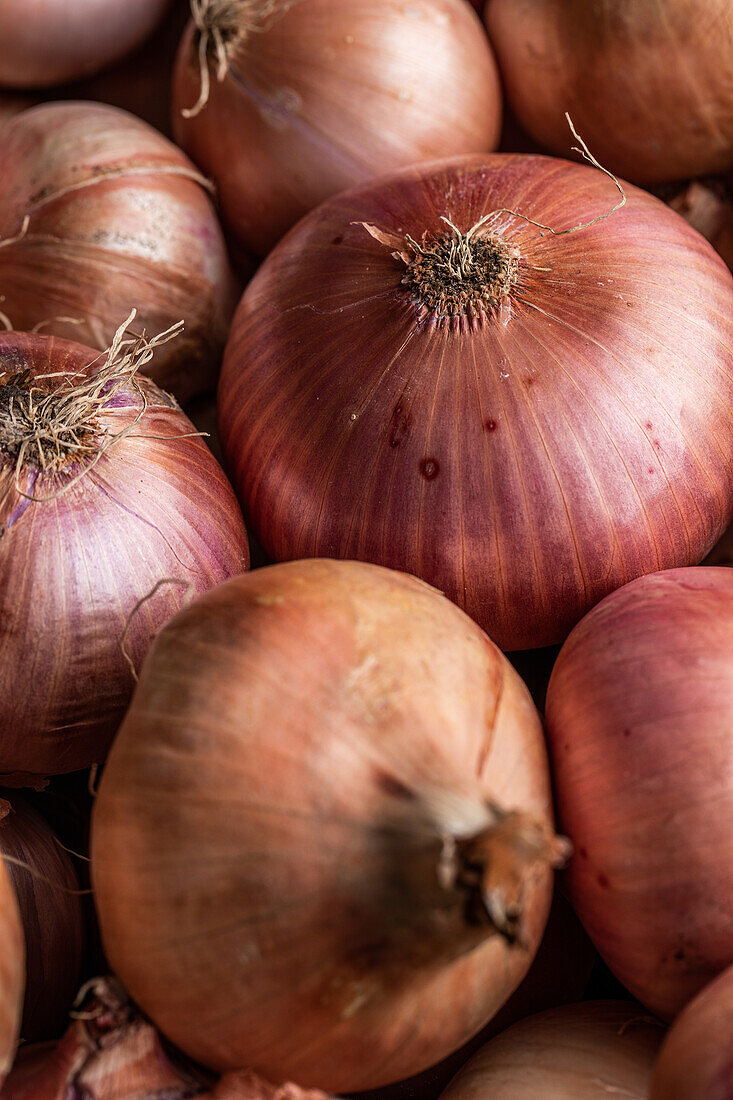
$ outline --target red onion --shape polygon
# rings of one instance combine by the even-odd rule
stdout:
[[[0,862],[0,1088],[14,1060],[23,1003],[25,951],[22,927],[16,898],[9,876],[1,859]]]
[[[730,763],[733,752],[733,573],[721,567],[669,571],[640,579],[608,597],[574,630],[558,658],[549,687],[546,713],[560,817],[577,851],[569,872],[572,900],[589,934],[613,972],[645,1004],[662,1017],[672,1017],[707,982],[733,961],[733,774]]]
[[[496,67],[485,33],[463,0],[280,0],[190,0],[195,18],[182,42],[174,85],[174,128],[178,141],[205,173],[216,181],[226,222],[245,248],[264,255],[302,215],[335,193],[411,163],[433,157],[494,149],[501,124],[501,91]]]
[[[721,179],[692,180],[681,187],[675,187],[670,195],[665,197],[671,207],[679,213],[699,232],[709,240],[731,269],[733,269],[733,182]]]
[[[3,48],[0,54],[0,84],[16,87],[47,87],[97,71],[136,47],[151,33],[169,4],[169,0],[4,0],[0,7],[0,40]]]
[[[418,574],[468,611],[503,649],[531,648],[561,641],[581,616],[609,591],[644,572],[700,561],[725,527],[733,507],[733,280],[710,246],[659,201],[631,187],[625,208],[574,233],[542,231],[505,207],[564,232],[608,212],[615,189],[600,171],[538,156],[468,157],[416,168],[329,201],[303,221],[259,268],[236,313],[219,389],[221,439],[241,499],[266,551],[276,560],[323,555],[365,559]]]
[[[667,1035],[654,1071],[649,1100],[728,1100],[733,1093],[733,966],[709,985],[684,1009]]]
[[[171,1040],[194,1059],[218,1071],[250,1066],[267,1078],[340,1091],[376,1087],[422,1069],[465,1041],[501,1006],[529,968],[547,918],[551,887],[550,865],[565,857],[566,845],[551,833],[550,789],[541,724],[520,677],[479,629],[442,596],[410,577],[354,562],[306,561],[266,568],[228,582],[184,610],[159,634],[102,779],[93,817],[92,875],[103,940],[111,964],[141,1007]]]
[[[139,326],[157,332],[185,317],[186,337],[162,350],[153,367],[154,380],[182,400],[214,386],[237,293],[218,222],[202,179],[181,152],[150,127],[126,113],[101,104],[65,103],[41,106],[23,113],[0,130],[0,288],[5,299],[1,307],[16,329],[29,331],[42,323],[44,332],[70,337],[100,349],[107,347],[120,320],[133,305],[139,309]]]
[[[619,175],[636,182],[653,183],[728,170],[733,164],[733,20],[728,0],[655,0],[487,0],[484,16],[499,62],[508,101],[523,127],[546,148],[565,155],[567,143],[563,112],[568,112],[602,164]]]
[[[62,1029],[77,990],[82,957],[84,922],[78,879],[71,861],[42,817],[25,802],[14,795],[11,802],[0,798],[0,852],[5,860],[18,900],[26,943],[26,982],[21,1035],[25,1041],[51,1038]]]
[[[45,776],[80,769],[102,760],[131,695],[134,680],[122,653],[122,633],[129,619],[126,647],[134,664],[140,664],[154,632],[184,602],[188,590],[198,593],[247,567],[247,536],[232,491],[217,463],[173,400],[135,372],[161,341],[117,341],[107,357],[58,338],[11,333],[0,336],[0,549],[0,663],[4,676],[0,699],[0,776],[4,785],[38,781]],[[176,582],[161,586],[138,611],[136,605],[166,577]]]
[[[646,1016],[638,1006],[626,1002],[601,1001],[583,1003],[549,1011],[520,1022],[493,1040],[474,1057],[443,1094],[444,1100],[590,1100],[614,1096],[637,1100],[647,1100],[649,1084],[656,1052],[663,1036],[662,1026]]]

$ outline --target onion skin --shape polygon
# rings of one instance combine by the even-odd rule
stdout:
[[[678,1017],[668,1033],[655,1067],[649,1100],[728,1100],[733,1093],[733,1056],[731,1052],[731,1041],[733,1037],[733,968],[728,968],[691,1001]]]
[[[174,79],[174,131],[177,141],[217,186],[225,222],[244,247],[263,256],[299,218],[333,194],[419,160],[496,148],[501,124],[501,91],[497,69],[487,39],[463,0],[372,0],[305,0],[274,16],[265,32],[250,33],[230,59],[230,74],[220,83],[212,63],[210,100],[196,118],[185,119],[180,112],[196,104],[201,84],[197,40],[193,23],[183,39]]]
[[[440,885],[441,836],[458,835],[487,799],[534,816],[550,827],[551,800],[541,725],[525,687],[500,653],[456,607],[415,579],[355,562],[307,561],[265,568],[221,586],[184,611],[158,636],[105,771],[93,814],[92,875],[103,940],[111,964],[145,1012],[182,1051],[218,1072],[249,1066],[265,1077],[338,1092],[377,1087],[419,1071],[465,1041],[502,1005],[529,968],[547,919],[552,877],[540,863],[520,874],[521,944],[511,945],[480,918],[472,925],[454,887]],[[488,859],[511,897],[511,876],[498,855]]]
[[[618,1095],[631,1100],[646,1100],[655,1055],[663,1036],[662,1026],[644,1014],[638,1006],[626,1002],[598,1001],[578,1004],[548,1011],[518,1023],[493,1040],[468,1063],[443,1094],[443,1100],[560,1100],[597,1100],[602,1095]]]
[[[18,899],[26,943],[26,984],[21,1033],[23,1040],[32,1042],[53,1037],[62,1030],[77,991],[82,958],[84,921],[78,879],[71,861],[42,817],[20,798],[14,795],[11,803],[0,797],[0,853],[14,861],[5,863]]]
[[[235,314],[219,386],[220,432],[229,470],[252,527],[269,556],[277,560],[321,556],[364,559],[419,575],[464,608],[505,651],[561,642],[578,619],[608,592],[645,572],[700,562],[728,523],[733,505],[733,376],[733,279],[708,244],[657,199],[629,187],[627,207],[584,231],[554,237],[511,215],[497,215],[501,241],[520,250],[518,281],[499,311],[451,317],[424,310],[401,284],[406,264],[358,222],[401,240],[445,233],[444,214],[465,233],[485,212],[510,207],[556,228],[572,227],[608,211],[615,195],[609,180],[593,169],[539,156],[470,157],[420,166],[333,199],[303,220],[259,268]],[[685,311],[679,309],[678,272],[685,271]]]
[[[0,61],[0,84],[20,88],[47,87],[89,75],[134,49],[153,31],[171,0],[32,0],[3,0],[0,10],[0,40],[4,44]]]
[[[693,180],[685,185],[666,201],[675,210],[709,241],[727,264],[733,270],[733,182],[718,180]]]
[[[725,171],[733,165],[733,13],[729,0],[705,0],[704,17],[697,0],[557,0],[487,0],[484,17],[500,66],[508,102],[523,127],[549,150],[564,155],[567,149],[566,111],[600,163],[618,175],[635,182],[648,184]]]
[[[126,646],[135,665],[140,665],[153,633],[183,604],[188,583],[195,595],[248,567],[247,535],[236,501],[223,473],[201,438],[179,438],[195,429],[173,401],[145,378],[137,378],[150,404],[135,432],[115,444],[77,483],[52,501],[31,504],[15,490],[15,463],[0,451],[0,523],[5,527],[0,543],[0,665],[4,676],[0,697],[0,776],[4,785],[37,784],[45,777],[83,768],[102,761],[132,693],[133,679],[120,647],[123,630],[137,604],[164,577],[185,582],[165,586],[131,618]],[[94,351],[55,337],[10,333],[0,336],[0,366],[9,374],[29,369],[35,375],[79,372],[78,381],[89,375],[88,364],[98,356]],[[141,408],[140,394],[128,386],[97,414],[101,429],[116,432],[131,424]],[[63,487],[68,477],[38,476],[30,469],[19,478],[22,490],[46,497]]]
[[[214,387],[237,291],[217,217],[199,174],[179,150],[149,126],[125,112],[97,103],[61,103],[38,106],[19,115],[0,130],[0,237],[7,242],[0,249],[0,283],[4,297],[2,308],[16,329],[29,331],[43,321],[43,330],[104,350],[132,305],[138,309],[138,326],[149,333],[161,331],[185,317],[185,337],[163,348],[150,367],[155,381],[182,401]],[[21,235],[24,216],[30,215],[28,231],[12,245],[6,240]],[[70,324],[64,318],[82,319],[83,324]]]
[[[560,818],[577,851],[568,874],[571,898],[585,927],[611,970],[637,998],[663,1018],[671,1018],[709,981],[733,961],[733,839],[730,828],[733,799],[730,759],[733,748],[733,572],[724,568],[706,567],[665,572],[640,579],[605,599],[571,634],[557,661],[549,687],[546,716]]]
[[[22,1012],[24,988],[25,948],[22,926],[15,893],[4,864],[0,859],[0,1088],[14,1060]]]

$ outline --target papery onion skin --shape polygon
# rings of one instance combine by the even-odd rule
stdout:
[[[304,561],[262,569],[224,584],[184,611],[159,634],[103,776],[93,815],[92,876],[103,939],[111,964],[146,1014],[188,1055],[218,1071],[249,1065],[265,1077],[341,1092],[375,1087],[415,1073],[465,1041],[500,1007],[527,971],[542,934],[550,901],[551,877],[539,864],[523,879],[521,945],[510,945],[482,919],[471,925],[453,887],[440,885],[441,835],[456,834],[487,799],[550,823],[550,793],[540,721],[522,682],[496,648],[456,607],[415,579],[358,562]]]
[[[710,179],[708,180],[694,180],[680,187],[675,187],[672,195],[664,196],[671,207],[679,213],[699,232],[710,242],[729,267],[733,270],[733,181]]]
[[[249,34],[230,59],[230,72],[222,83],[216,79],[216,63],[212,61],[210,100],[196,117],[187,119],[180,113],[196,104],[201,84],[197,37],[192,24],[182,42],[174,80],[174,131],[177,141],[217,186],[224,220],[243,246],[263,256],[299,218],[333,194],[414,162],[452,154],[495,149],[501,126],[501,90],[497,70],[487,38],[463,0],[335,0],[301,0],[296,4],[283,4],[261,29]]]
[[[608,212],[617,194],[601,172],[546,157],[504,156],[462,158],[414,168],[329,201],[302,221],[261,266],[236,312],[219,386],[220,428],[226,459],[246,514],[266,551],[276,561],[313,555],[364,559],[419,575],[458,603],[507,651],[561,642],[580,617],[608,592],[642,573],[699,562],[726,526],[733,507],[733,279],[708,244],[657,199],[629,186],[627,207],[583,231],[555,236],[509,214],[498,214],[499,245],[520,250],[518,281],[497,309],[450,318],[424,308],[402,283],[406,262],[394,258],[395,242],[449,233],[443,215],[465,234],[485,213],[507,207],[562,230]],[[383,245],[360,222],[387,236]]]
[[[650,1093],[651,1100],[728,1100],[733,1093],[733,967],[726,970],[691,1001],[677,1018],[667,1035],[655,1067]]]
[[[733,166],[733,10],[729,0],[705,0],[704,11],[697,0],[545,0],[487,0],[484,17],[499,62],[508,101],[523,127],[547,149],[564,156],[568,147],[564,116],[569,112],[579,132],[603,166],[630,181],[647,184],[724,171]]]
[[[26,981],[21,1038],[30,1042],[55,1037],[63,1028],[78,988],[83,946],[84,920],[78,879],[71,860],[41,816],[23,799],[13,794],[11,800],[0,796],[0,855],[4,858],[18,901],[26,940]]]
[[[0,861],[0,1088],[13,1062],[19,1033],[23,1002],[24,984],[25,950],[22,926],[15,893],[4,864]]]
[[[149,369],[155,381],[182,401],[214,387],[237,291],[217,216],[200,174],[176,146],[139,119],[107,105],[76,102],[43,105],[22,113],[0,130],[0,284],[4,298],[2,309],[17,330],[29,331],[41,323],[44,330],[103,350],[132,306],[138,308],[138,328],[157,333],[185,318],[185,336],[160,350]],[[28,231],[23,234],[23,219],[29,215]]]
[[[150,405],[132,434],[118,442],[68,490],[65,485],[82,470],[38,477],[31,466],[20,474],[20,490],[36,497],[61,493],[53,500],[33,504],[15,490],[15,463],[0,452],[0,523],[5,527],[0,543],[0,664],[4,679],[0,697],[0,775],[4,784],[38,783],[43,777],[80,769],[102,760],[132,694],[133,678],[121,648],[123,629],[132,615],[125,647],[138,667],[154,633],[186,599],[188,586],[195,595],[248,567],[246,531],[230,485],[201,438],[180,438],[195,431],[174,401],[147,379],[136,377]],[[0,369],[10,376],[29,369],[36,377],[58,371],[80,383],[99,353],[56,337],[8,333],[0,336]],[[130,385],[97,413],[101,431],[118,432],[133,423],[142,406],[141,394]],[[133,615],[137,604],[165,577],[178,582],[164,586]]]
[[[613,972],[635,996],[661,1017],[669,1018],[733,960],[733,782],[730,765],[733,746],[733,573],[726,568],[705,567],[664,572],[637,580],[604,600],[572,633],[558,659],[549,686],[546,717],[560,819],[577,851],[568,873],[572,901],[589,934]]]
[[[0,60],[0,85],[22,88],[46,87],[82,77],[98,70],[132,50],[152,32],[171,0],[3,0],[0,10],[0,40],[3,44]]]
[[[598,1001],[587,1002],[548,1011],[517,1023],[482,1049],[459,1074],[442,1095],[445,1100],[597,1100],[600,1096],[617,1095],[633,1100],[646,1100],[656,1052],[663,1037],[663,1028],[637,1005],[625,1002]]]

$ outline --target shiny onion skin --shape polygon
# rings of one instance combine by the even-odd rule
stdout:
[[[47,87],[84,76],[96,71],[134,49],[152,32],[171,0],[4,0],[0,6],[0,40],[3,46],[0,56],[0,85],[33,88]]]
[[[649,1100],[728,1100],[733,1094],[733,967],[726,970],[691,1001],[678,1017],[668,1033],[655,1066]]]
[[[706,180],[694,180],[680,187],[675,187],[672,194],[667,197],[668,204],[709,241],[725,261],[729,268],[733,269],[733,180],[710,179]]]
[[[554,1009],[517,1023],[482,1049],[459,1074],[443,1094],[443,1100],[597,1100],[601,1097],[619,1096],[627,1100],[646,1100],[656,1052],[663,1037],[663,1028],[638,1006],[627,1002],[595,1001]],[[685,1100],[693,1100],[692,1093]]]
[[[45,821],[29,804],[14,794],[9,799],[0,796],[0,854],[4,859],[17,896],[26,942],[26,980],[21,1039],[31,1042],[54,1037],[63,1029],[78,988],[83,946],[84,921],[78,880],[73,864]]]
[[[556,237],[506,212],[495,215],[479,272],[501,262],[493,304],[475,306],[459,281],[448,286],[463,314],[449,317],[436,292],[415,289],[421,269],[415,247],[446,247],[456,236],[440,219],[448,216],[464,237],[484,214],[507,207],[561,230],[607,213],[618,194],[602,172],[542,156],[467,157],[415,168],[329,201],[301,222],[264,263],[242,297],[227,346],[219,391],[221,441],[241,500],[263,547],[276,560],[315,556],[365,559],[419,575],[463,607],[505,651],[561,642],[580,617],[608,592],[641,574],[676,565],[697,564],[723,531],[733,508],[733,279],[708,244],[657,199],[630,187],[627,206],[587,229]]]
[[[710,980],[733,961],[733,780],[730,763],[733,747],[733,572],[725,568],[705,567],[670,571],[639,579],[605,599],[573,632],[559,655],[549,686],[546,715],[560,822],[574,843],[576,853],[569,870],[570,898],[593,941],[613,972],[636,997],[663,1018],[671,1018]]]
[[[224,220],[243,246],[263,256],[299,218],[333,194],[409,164],[441,156],[495,149],[501,126],[501,91],[495,62],[483,28],[462,0],[267,0],[261,17],[253,17],[253,4],[245,0],[230,32],[227,76],[217,80],[217,61],[210,58],[210,99],[194,118],[181,115],[197,103],[201,87],[198,32],[193,21],[182,41],[174,82],[174,131],[177,141],[217,186]],[[216,15],[217,6],[234,7],[230,0],[202,0],[213,26],[223,25]]]
[[[567,854],[566,844],[552,836],[549,780],[541,724],[524,685],[497,648],[453,605],[416,579],[360,563],[323,560],[273,566],[227,582],[182,611],[158,636],[102,778],[92,827],[92,878],[104,944],[110,963],[143,1011],[185,1053],[218,1072],[248,1066],[267,1078],[340,1092],[376,1087],[417,1072],[465,1041],[501,1006],[528,970],[547,919],[551,889],[548,864]]]
[[[0,130],[0,287],[4,299],[0,306],[17,330],[29,331],[43,322],[43,330],[104,350],[132,305],[138,309],[138,325],[149,333],[162,331],[184,317],[187,326],[183,337],[162,349],[151,366],[154,381],[183,401],[214,386],[237,292],[215,210],[201,177],[181,151],[146,124],[127,113],[102,104],[74,102],[43,105],[24,112]]]
[[[628,180],[648,184],[725,171],[733,166],[733,6],[730,0],[590,0],[487,0],[484,17],[500,66],[507,99],[522,126],[547,149],[565,156],[568,144],[563,112],[568,112],[594,154],[605,167]]]
[[[181,438],[195,430],[172,399],[140,375],[135,378],[149,405],[134,430],[108,449],[92,468],[92,458],[43,475],[32,462],[19,473],[20,490],[30,496],[55,499],[32,503],[15,489],[16,458],[3,451],[12,441],[2,425],[15,387],[25,394],[24,372],[29,371],[39,387],[63,386],[74,371],[79,385],[100,369],[97,352],[55,337],[9,333],[0,338],[0,496],[0,667],[3,679],[0,691],[0,780],[4,784],[37,784],[46,776],[71,771],[102,761],[135,686],[121,648],[122,633],[131,615],[126,647],[136,666],[141,663],[153,633],[183,604],[189,587],[194,595],[247,568],[248,548],[242,516],[225,476],[201,438]],[[115,433],[131,426],[142,409],[141,393],[130,384],[97,410],[90,446],[106,432]],[[178,581],[163,587],[133,615],[137,604],[165,577]],[[40,376],[59,372],[63,377],[39,382]]]
[[[15,1056],[23,1005],[25,956],[23,932],[15,893],[4,864],[0,861],[0,1088]]]

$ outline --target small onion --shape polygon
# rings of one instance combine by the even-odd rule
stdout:
[[[649,1100],[729,1100],[733,1093],[733,966],[725,971],[692,1000],[679,1016],[670,1030],[662,1047],[654,1072]]]
[[[568,850],[551,832],[551,799],[542,728],[527,691],[503,655],[460,610],[416,579],[356,562],[308,561],[264,568],[220,586],[183,611],[159,634],[105,770],[93,815],[92,875],[103,940],[111,964],[142,1009],[181,1050],[218,1072],[249,1066],[267,1078],[338,1091],[377,1087],[419,1071],[465,1041],[501,1006],[528,970],[547,919],[551,889],[550,869]]]
[[[0,84],[15,87],[46,87],[72,80],[96,71],[132,50],[152,32],[171,0],[4,0],[0,6]]]
[[[133,305],[139,309],[139,325],[155,333],[185,317],[186,337],[162,349],[151,370],[155,381],[183,401],[214,386],[237,292],[217,218],[203,180],[181,151],[149,126],[125,112],[101,104],[61,103],[35,107],[7,123],[0,132],[0,290],[4,297],[2,308],[16,329],[29,331],[36,327],[102,349],[108,346],[120,321]]]
[[[15,893],[4,864],[0,859],[0,1088],[14,1060],[23,1006],[25,952],[22,926]]]
[[[733,166],[733,4],[726,0],[656,0],[487,0],[484,16],[498,58],[509,103],[523,127],[544,146],[557,153],[565,153],[567,140],[563,121],[566,110],[602,164],[619,175],[636,182],[653,183],[724,171]]]
[[[0,336],[0,617],[0,666],[3,678],[0,694],[0,776],[6,786],[86,767],[102,760],[135,686],[120,643],[129,619],[126,648],[134,664],[141,663],[152,633],[180,607],[188,589],[197,594],[248,566],[247,536],[232,490],[211,453],[172,399],[133,371],[151,352],[153,343],[118,344],[105,359],[87,348],[53,337],[11,333]],[[137,604],[166,577],[177,582],[163,586],[134,614]]]
[[[640,1007],[624,1002],[585,1002],[549,1011],[520,1022],[493,1040],[469,1062],[443,1094],[443,1100],[597,1100],[601,1097],[622,1097],[626,1100],[646,1100],[655,1056],[663,1035],[662,1025],[644,1015]]]
[[[53,1038],[63,1027],[78,987],[83,947],[84,920],[77,876],[73,864],[42,817],[21,799],[13,794],[11,802],[0,797],[0,853],[4,859],[17,896],[26,942],[26,981],[21,1034],[24,1041]]]
[[[675,187],[670,194],[664,196],[669,205],[709,241],[731,269],[733,269],[733,181],[718,179],[692,180],[681,187]]]
[[[362,558],[419,575],[458,603],[505,649],[531,648],[561,641],[581,616],[610,591],[646,571],[698,563],[726,527],[733,508],[733,278],[708,244],[659,200],[631,187],[625,208],[576,232],[548,233],[510,210],[563,231],[591,222],[609,209],[614,187],[599,171],[542,156],[469,157],[417,167],[331,200],[303,220],[265,261],[243,295],[227,346],[219,391],[221,440],[240,498],[267,553],[276,560],[315,556]]]
[[[433,157],[495,149],[501,118],[501,92],[496,66],[484,31],[463,0],[315,0],[191,0],[194,19],[181,45],[174,86],[174,131],[180,144],[217,184],[225,220],[244,247],[263,255],[305,213],[335,193],[411,163]]]
[[[560,818],[577,852],[569,872],[571,896],[582,922],[610,968],[634,995],[661,1017],[671,1017],[709,981],[733,961],[733,640],[733,572],[724,568],[706,567],[668,571],[640,579],[609,596],[574,630],[560,654],[550,682],[546,714]]]

